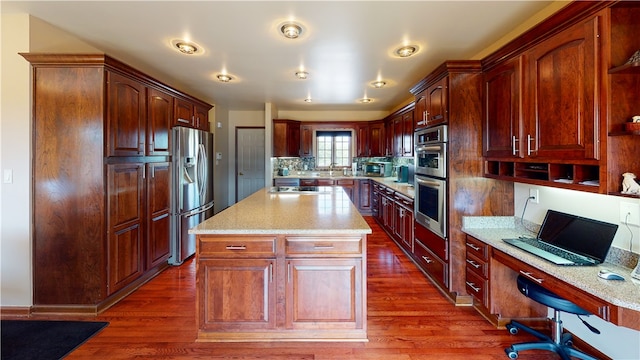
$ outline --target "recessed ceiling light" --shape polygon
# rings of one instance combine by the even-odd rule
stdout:
[[[386,82],[384,81],[378,80],[380,81],[375,81],[371,83],[372,86],[376,88],[381,88],[385,86],[386,84]]]
[[[308,78],[309,74],[308,72],[303,71],[299,71],[295,73],[295,76],[299,79],[303,79],[303,80]]]
[[[218,76],[217,74],[217,79],[221,82],[227,83],[228,82],[234,79],[230,75],[224,74],[219,74]]]
[[[302,26],[296,23],[292,22],[287,22],[282,24],[281,24],[279,28],[280,33],[287,38],[291,39],[295,39],[302,35],[303,30]]]
[[[411,56],[417,52],[419,48],[415,45],[409,45],[407,46],[403,46],[395,50],[395,54],[400,57],[407,57]]]
[[[310,103],[312,102],[312,99],[309,97],[308,97],[304,99],[305,102]]]
[[[191,55],[198,55],[203,53],[204,49],[200,46],[194,42],[180,39],[176,39],[171,41],[172,47],[178,51],[184,54]]]
[[[360,99],[359,102],[364,103],[369,103],[373,102],[373,99],[369,98],[365,98],[367,97]]]

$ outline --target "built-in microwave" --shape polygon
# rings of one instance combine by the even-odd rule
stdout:
[[[446,178],[447,158],[447,125],[442,125],[417,131],[414,136],[415,144],[415,173],[442,178]]]
[[[384,177],[388,177],[392,176],[392,162],[369,162],[364,164],[365,175],[367,176]]]

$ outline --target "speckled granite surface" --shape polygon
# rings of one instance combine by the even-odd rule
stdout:
[[[464,217],[462,231],[513,257],[590,293],[615,305],[635,310],[640,311],[640,281],[630,277],[632,269],[616,261],[625,256],[624,251],[612,247],[605,263],[594,267],[588,266],[583,267],[579,266],[558,266],[507,244],[501,239],[522,236],[535,236],[539,225],[527,222],[521,223],[520,219],[513,217]],[[616,281],[600,279],[597,275],[598,271],[603,268],[614,271],[623,276],[626,281]]]
[[[288,193],[270,193],[268,188],[264,188],[189,230],[193,234],[355,234],[372,233],[371,229],[342,188],[338,187],[320,187],[321,192],[312,194]]]

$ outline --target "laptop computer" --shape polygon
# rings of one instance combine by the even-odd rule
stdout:
[[[551,210],[548,210],[536,239],[523,237],[515,239],[503,239],[503,241],[558,265],[568,265],[591,266],[604,262],[618,227],[618,225]]]

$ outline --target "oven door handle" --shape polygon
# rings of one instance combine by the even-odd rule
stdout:
[[[438,151],[438,152],[443,150],[443,146],[441,145],[431,145],[429,146],[420,146],[416,147],[416,151]]]
[[[440,183],[436,181],[426,180],[418,178],[415,178],[416,182],[422,184],[435,187],[439,187],[440,185]]]

